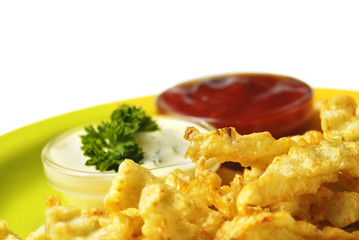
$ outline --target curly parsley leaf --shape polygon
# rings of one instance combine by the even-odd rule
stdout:
[[[150,117],[145,115],[145,112],[140,108],[134,106],[122,105],[111,114],[110,121],[106,122],[103,122],[96,127],[92,125],[85,127],[86,135],[81,135],[82,148],[85,156],[89,157],[85,165],[94,165],[98,171],[108,171],[112,170],[117,171],[119,166],[124,159],[131,159],[140,164],[144,154],[142,148],[137,142],[135,137],[137,132],[154,131],[159,129],[157,123]]]

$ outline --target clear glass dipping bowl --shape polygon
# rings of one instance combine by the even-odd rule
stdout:
[[[69,204],[83,208],[94,207],[102,208],[104,199],[112,183],[113,178],[116,176],[117,172],[99,172],[92,166],[83,166],[87,158],[82,154],[81,145],[81,141],[79,136],[85,133],[82,126],[70,130],[56,137],[46,144],[42,152],[42,160],[45,174],[50,185],[54,188],[62,193]],[[196,163],[192,163],[189,159],[185,159],[183,154],[183,159],[174,163],[158,166],[150,165],[146,166],[151,170],[154,175],[160,178],[166,177],[169,173],[178,168],[184,171],[194,172]],[[198,123],[178,118],[164,117],[159,116],[157,119],[169,119],[169,121],[178,121],[184,123],[188,123],[188,126],[194,126],[201,131],[206,131],[213,130],[212,126],[202,123]],[[219,168],[220,164],[213,160],[206,163],[208,168],[215,171]],[[184,130],[180,137],[186,142],[183,138]]]

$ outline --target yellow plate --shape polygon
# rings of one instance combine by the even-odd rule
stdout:
[[[1,136],[0,137],[0,218],[9,222],[9,228],[23,238],[44,223],[44,205],[43,200],[44,196],[61,194],[49,186],[43,172],[41,160],[41,153],[42,149],[47,142],[60,133],[76,126],[90,123],[96,121],[107,119],[115,108],[120,104],[125,103],[138,105],[142,106],[148,114],[153,114],[156,112],[155,103],[155,95],[141,98],[127,100],[93,107],[69,113],[32,124]],[[359,104],[359,92],[327,89],[315,89],[314,100],[318,102],[325,98],[329,98],[334,95],[351,95]],[[311,124],[312,127],[319,127],[319,117],[315,115]]]

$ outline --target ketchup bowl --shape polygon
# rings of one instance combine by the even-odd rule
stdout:
[[[204,121],[218,128],[227,127],[235,127],[240,134],[247,134],[255,132],[269,131],[275,138],[299,133],[299,131],[304,124],[309,121],[313,113],[313,90],[308,84],[292,77],[282,75],[263,73],[236,73],[206,77],[182,83],[171,88],[159,95],[156,101],[159,114],[167,114],[191,118],[195,120],[199,120]]]

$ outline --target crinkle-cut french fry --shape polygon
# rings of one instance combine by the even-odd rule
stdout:
[[[240,175],[236,175],[232,180],[229,185],[223,185],[220,176],[216,173],[205,168],[205,160],[200,160],[195,171],[194,176],[190,173],[185,173],[178,169],[170,174],[166,179],[166,184],[172,186],[182,193],[185,194],[195,201],[210,207],[214,206],[219,211],[224,214],[228,218],[232,218],[237,214],[236,205],[236,198],[242,186],[242,178]]]
[[[138,205],[141,194],[142,189],[148,184],[154,183],[161,182],[161,180],[151,174],[150,170],[143,167],[138,167],[138,164],[131,160],[124,160],[120,166],[117,174],[113,181],[110,189],[108,193],[105,198],[104,205],[105,203],[105,208],[113,212],[124,210],[128,208],[138,208]]]
[[[359,231],[349,233],[339,228],[325,227],[320,230],[315,226],[305,221],[297,221],[287,212],[281,211],[273,213],[265,211],[254,211],[252,213],[236,217],[232,220],[226,222],[222,225],[215,238],[217,240],[227,239],[250,240],[272,240],[270,239],[282,240],[293,239],[298,240],[315,239],[319,240],[338,239],[358,239],[359,235]]]
[[[333,183],[324,183],[323,186],[335,192],[345,192],[343,191],[350,192],[358,192],[359,194],[359,178],[352,177],[344,175],[343,173],[339,173],[338,177],[338,181],[337,181]]]
[[[49,240],[46,234],[45,229],[45,224],[42,225],[37,229],[29,234],[26,238],[26,240]]]
[[[334,192],[327,188],[321,187],[316,194],[307,194],[299,196],[288,202],[280,202],[271,207],[271,211],[285,211],[290,213],[290,214],[298,219],[303,220],[316,225],[320,227],[323,222],[329,222],[332,227],[343,228],[355,222],[359,221],[359,193],[355,192]]]
[[[264,169],[270,164],[275,156],[281,155],[287,153],[290,148],[296,144],[296,142],[290,138],[286,137],[277,140],[268,132],[255,133],[246,135],[241,135],[232,127],[223,128],[212,131],[208,133],[200,133],[195,127],[188,127],[185,134],[185,139],[189,141],[190,145],[186,153],[186,157],[189,157],[193,161],[197,161],[202,158],[207,159],[214,158],[219,162],[239,162],[244,167],[256,167]]]
[[[356,112],[357,110],[357,105],[354,99],[348,96],[335,96],[329,100],[324,100],[322,106],[320,114],[322,131],[323,131],[325,139],[331,140],[335,139],[339,139],[345,141],[359,141],[359,117]]]
[[[202,239],[213,239],[214,236],[218,229],[225,220],[224,216],[217,211],[211,209],[194,201],[187,196],[178,192],[173,188],[162,183],[147,185],[143,190],[139,206],[140,212],[145,222],[142,231],[146,239]]]
[[[8,228],[8,223],[4,220],[0,219],[0,239],[3,240],[20,240],[20,237],[19,237]]]
[[[82,210],[78,207],[72,206],[62,206],[58,197],[48,197],[46,200],[45,221],[46,236],[52,240],[68,239],[95,240],[100,239],[104,240],[123,239],[134,239],[134,237],[140,235],[140,229],[143,223],[140,218],[137,210],[128,209],[127,211],[110,213],[109,211],[92,208]]]
[[[290,200],[302,194],[311,194],[316,193],[322,183],[327,182],[334,182],[338,180],[338,174],[341,172],[353,177],[359,177],[359,160],[358,149],[350,143],[346,144],[342,142],[330,142],[323,140],[318,145],[296,146],[292,147],[288,154],[283,155],[276,157],[266,170],[262,176],[256,180],[244,186],[237,199],[237,205],[252,205],[267,206],[277,202]]]
[[[301,146],[310,145],[314,145],[319,144],[320,141],[324,139],[323,133],[321,131],[315,130],[310,130],[301,135],[296,135],[288,137],[295,141],[297,145]]]

